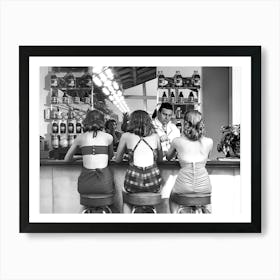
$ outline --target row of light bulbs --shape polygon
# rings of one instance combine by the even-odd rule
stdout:
[[[105,68],[106,67],[94,67],[92,73],[93,71],[93,81],[98,87],[102,87],[102,91],[115,106],[123,113],[130,112],[130,110],[125,101],[124,98],[123,94],[120,88],[118,83],[114,80],[114,75],[112,71],[109,67]]]

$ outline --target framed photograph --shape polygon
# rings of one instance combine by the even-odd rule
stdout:
[[[20,232],[94,232],[123,233],[220,232],[261,232],[261,46],[19,46],[20,106]]]

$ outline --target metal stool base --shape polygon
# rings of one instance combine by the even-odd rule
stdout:
[[[148,214],[146,213],[155,214],[157,213],[156,210],[154,206],[147,206],[143,205],[141,206],[137,206],[133,205],[132,212],[132,214],[143,213]]]
[[[179,214],[211,214],[211,212],[207,207],[206,205],[196,206],[188,206],[180,205],[180,206],[177,212]]]
[[[108,214],[112,213],[112,211],[110,207],[108,206],[100,206],[96,207],[86,207],[82,212],[82,214],[93,214],[97,213],[104,214]]]

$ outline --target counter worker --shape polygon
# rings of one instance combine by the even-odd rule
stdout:
[[[160,107],[159,108],[157,115],[153,120],[153,124],[160,138],[162,148],[164,156],[165,156],[170,147],[171,143],[175,137],[180,137],[180,131],[177,127],[176,125],[171,122],[171,118],[173,113],[173,108],[171,104],[169,103],[162,103]]]
[[[113,137],[113,145],[114,151],[116,151],[121,137],[122,135],[122,133],[116,130],[117,128],[117,124],[116,120],[113,119],[109,119],[105,124],[105,128],[107,133],[112,135]]]

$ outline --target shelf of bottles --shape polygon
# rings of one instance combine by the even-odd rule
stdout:
[[[67,73],[64,77],[59,77],[55,74],[51,74],[50,87],[50,103],[45,105],[47,106],[44,111],[44,119],[51,122],[51,145],[53,149],[70,147],[73,143],[75,138],[83,131],[82,122],[85,117],[86,113],[93,105],[93,88],[92,77],[89,73],[85,73],[80,77],[76,77],[71,73]]]
[[[162,103],[167,102],[173,105],[174,121],[178,128],[181,130],[183,123],[183,117],[185,113],[190,110],[196,110],[201,111],[200,104],[201,106],[200,97],[200,76],[198,70],[194,70],[194,71],[191,77],[183,77],[178,70],[173,77],[165,77],[163,71],[158,71],[158,80],[157,99],[157,103]]]

